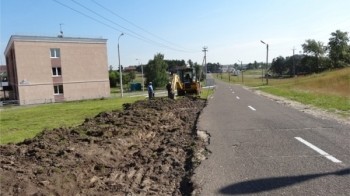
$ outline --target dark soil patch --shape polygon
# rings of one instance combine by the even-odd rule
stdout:
[[[17,144],[11,144],[0,146],[0,179],[1,195],[190,195],[193,189],[190,177],[194,168],[198,163],[194,158],[194,154],[205,145],[196,135],[196,122],[199,114],[205,105],[205,100],[184,97],[176,100],[172,100],[165,98],[159,98],[124,105],[124,112],[117,111],[101,113],[94,118],[88,119],[80,126],[69,128],[61,128],[44,131],[36,137]]]

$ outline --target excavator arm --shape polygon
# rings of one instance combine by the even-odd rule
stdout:
[[[180,89],[184,89],[183,88],[180,78],[177,74],[173,74],[172,78],[171,87],[173,92],[176,90]]]

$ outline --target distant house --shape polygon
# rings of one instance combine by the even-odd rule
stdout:
[[[0,93],[0,99],[3,99],[7,97],[6,92],[6,88],[8,87],[7,70],[7,66],[5,65],[0,65],[0,91],[3,91],[1,92]]]
[[[20,105],[67,101],[100,98],[110,96],[110,88],[109,84],[106,39],[62,37],[28,36],[22,36],[12,35],[9,41],[5,51],[6,62],[8,67],[8,76],[9,86],[11,90],[9,96],[13,100],[17,100]]]
[[[136,66],[129,66],[123,69],[125,70],[122,71],[127,72],[131,72],[136,71]]]

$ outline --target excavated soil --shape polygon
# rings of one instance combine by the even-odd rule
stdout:
[[[175,100],[164,98],[158,98],[151,100],[139,101],[132,104],[124,104],[124,110],[101,113],[94,118],[88,119],[80,126],[68,128],[59,128],[52,130],[46,130],[33,139],[28,139],[18,144],[11,144],[0,146],[0,184],[1,190],[0,195],[149,195],[190,195],[194,188],[190,180],[194,167],[200,163],[195,155],[205,148],[205,143],[196,135],[196,124],[198,116],[206,104],[205,100],[185,97]]]

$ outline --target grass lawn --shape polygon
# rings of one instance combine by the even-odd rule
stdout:
[[[133,95],[139,95],[148,92],[142,92],[140,91],[132,93],[129,92],[124,98],[120,98],[120,94],[119,88],[111,88],[111,99],[102,99],[78,101],[58,103],[37,105],[4,107],[0,110],[0,144],[23,142],[24,139],[33,137],[45,129],[51,129],[61,127],[70,127],[82,124],[85,118],[90,118],[95,116],[101,112],[116,110],[121,110],[124,103],[131,103],[138,100],[147,99],[145,96],[140,96],[130,97]],[[213,89],[202,89],[201,98],[206,98],[213,93]]]
[[[214,93],[214,88],[204,88],[206,89],[202,88],[201,91],[200,97],[204,99],[206,99],[211,95]]]
[[[2,108],[0,116],[0,144],[3,144],[11,142],[19,142],[26,138],[31,138],[40,132],[45,129],[51,129],[63,126],[67,127],[80,125],[84,120],[84,119],[96,116],[98,113],[106,111],[118,110],[122,109],[122,103],[130,103],[141,99],[145,99],[145,97],[129,97],[127,98],[117,98],[97,100],[90,100],[69,102],[49,104],[13,107],[9,108]]]

